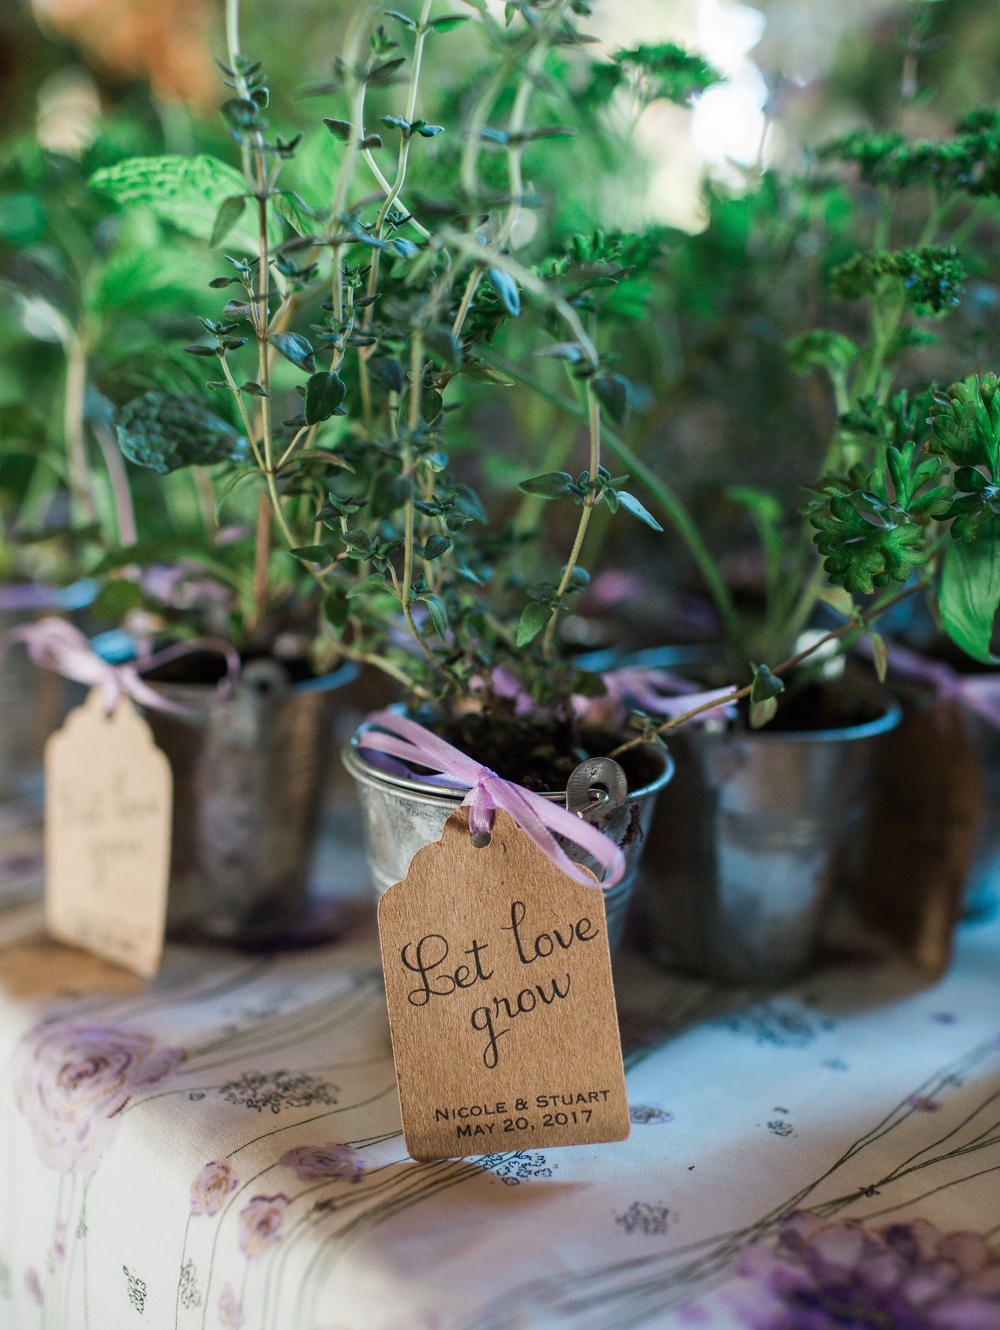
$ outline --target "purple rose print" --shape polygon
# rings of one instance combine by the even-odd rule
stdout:
[[[272,1197],[260,1196],[253,1197],[249,1203],[239,1214],[239,1248],[251,1260],[260,1259],[280,1240],[285,1211],[290,1199],[281,1193]]]
[[[238,1187],[239,1181],[231,1165],[224,1161],[211,1161],[203,1166],[192,1185],[191,1194],[191,1215],[213,1216],[220,1210],[227,1196]]]
[[[893,1224],[880,1230],[868,1229],[858,1220],[826,1222],[802,1211],[785,1221],[775,1247],[752,1243],[742,1251],[737,1269],[742,1279],[722,1295],[741,1323],[755,1330],[844,1330],[848,1327],[884,1327],[888,1330],[992,1330],[1000,1325],[1000,1260],[979,1234],[968,1232],[943,1233],[924,1220]]]
[[[41,1281],[38,1272],[32,1267],[28,1267],[25,1272],[24,1279],[25,1286],[31,1299],[39,1306],[42,1305],[44,1296]]]
[[[220,1324],[225,1327],[230,1327],[234,1330],[238,1330],[245,1324],[245,1314],[236,1296],[231,1284],[227,1282],[223,1287],[218,1304],[218,1319]]]
[[[122,1112],[136,1094],[169,1080],[183,1056],[180,1050],[160,1046],[153,1036],[120,1026],[62,1022],[39,1026],[24,1038],[15,1053],[13,1083],[17,1105],[29,1122],[38,1154],[44,1164],[60,1172],[92,1175],[117,1134]]]
[[[366,1167],[364,1158],[349,1146],[332,1142],[322,1145],[309,1145],[294,1147],[285,1152],[280,1159],[280,1165],[292,1168],[300,1181],[316,1181],[324,1179],[341,1179],[354,1183],[358,1182]]]

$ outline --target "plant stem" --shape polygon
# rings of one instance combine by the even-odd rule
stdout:
[[[259,631],[266,616],[268,592],[268,569],[270,534],[270,501],[267,493],[263,490],[259,492],[256,530],[253,590],[254,608],[253,631]]]
[[[890,608],[922,588],[922,582],[903,590],[856,619],[851,619],[841,627],[828,633],[812,645],[775,666],[771,673],[780,676],[793,668],[828,643],[845,637],[852,632],[862,631]],[[677,727],[700,714],[749,696],[754,685],[748,685],[729,696],[704,703],[679,716],[671,718],[655,729],[652,734],[659,735]],[[640,735],[635,739],[622,744],[609,755],[614,758],[648,740],[648,736]]]
[[[507,130],[511,136],[519,136],[524,130],[531,94],[548,49],[547,31],[538,40],[529,59],[527,70],[523,72],[514,101]],[[507,146],[509,192],[511,199],[504,221],[494,243],[499,249],[508,241],[520,211],[520,199],[523,192],[522,163],[524,144],[518,137]],[[458,339],[482,276],[483,269],[477,265],[470,273],[459,309],[452,328],[453,335]]]
[[[414,459],[411,441],[420,421],[424,359],[423,333],[418,327],[413,333],[411,348],[411,360],[408,408],[408,434],[403,453],[403,476],[411,480],[414,467]],[[413,570],[414,532],[414,501],[411,493],[404,507],[404,561],[402,585],[399,592],[403,609],[404,617],[412,635],[424,654],[436,669],[441,670],[441,666],[419,632],[413,618],[410,604]]]
[[[372,156],[370,149],[365,149],[362,155],[370,167],[384,193],[389,194],[393,187],[385,177]],[[411,225],[423,239],[431,239],[431,233],[411,214],[406,217],[406,224]]]
[[[664,511],[691,554],[719,612],[731,648],[738,655],[744,651],[744,630],[726,585],[695,524],[676,495],[603,421],[601,427],[603,440],[628,470],[643,483]],[[482,358],[528,386],[567,413],[579,419],[586,419],[586,413],[583,408],[521,371],[518,367],[492,351],[485,351]]]
[[[485,125],[494,104],[502,89],[508,66],[507,62],[502,62],[487,82],[473,107],[466,129],[466,136],[461,159],[461,180],[467,199],[473,204],[479,197],[478,160],[482,144],[481,132]]]
[[[351,105],[351,132],[336,177],[332,199],[330,223],[334,234],[338,234],[350,187],[353,180],[364,131],[363,124],[366,83],[362,80],[356,84]],[[360,58],[359,47],[365,23],[376,6],[366,2],[356,9],[350,23],[345,43],[344,64],[351,71],[356,71]],[[332,248],[332,298],[336,317],[339,323],[343,317],[343,298],[341,264],[341,245],[335,244]]]
[[[137,531],[135,513],[123,456],[114,436],[105,424],[92,420],[91,428],[101,448],[110,481],[115,508],[119,546],[130,547],[137,543]]]
[[[74,329],[70,334],[66,349],[66,371],[64,401],[64,432],[67,462],[67,472],[75,518],[83,524],[91,524],[95,519],[96,511],[91,491],[84,430],[84,406],[86,390],[86,350],[82,335]]]
[[[555,594],[556,602],[545,629],[543,640],[543,653],[547,658],[551,656],[552,639],[559,612],[558,603],[564,596],[579,558],[596,500],[594,493],[588,493],[584,500],[576,534],[571,551]],[[593,485],[597,480],[600,464],[601,425],[600,404],[591,382],[587,382],[588,417],[590,441],[590,451],[588,479]]]
[[[414,120],[424,46],[428,30],[427,24],[433,0],[423,0],[417,27],[405,117],[408,125]],[[376,237],[382,239],[382,229],[389,211],[401,192],[406,176],[412,134],[406,130],[400,130],[400,144],[396,172],[393,184],[380,209],[376,223]]]
[[[442,232],[442,239],[456,247],[467,258],[480,265],[497,267],[516,279],[519,284],[557,311],[569,327],[592,367],[596,368],[599,363],[598,353],[577,312],[567,300],[544,281],[508,255],[498,252],[495,247],[482,245],[471,236],[447,229]]]

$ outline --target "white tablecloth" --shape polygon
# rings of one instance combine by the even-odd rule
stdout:
[[[795,1330],[999,1330],[1000,1311],[1000,923],[962,930],[952,971],[937,986],[861,956],[780,995],[750,997],[664,976],[640,959],[624,959],[616,972],[634,1124],[626,1143],[547,1150],[541,1142],[476,1160],[414,1164],[403,1149],[374,930],[362,917],[337,945],[269,958],[170,946],[160,978],[150,985],[41,937],[30,905],[0,916],[0,1329],[5,1330],[216,1330],[506,1330],[689,1326]]]

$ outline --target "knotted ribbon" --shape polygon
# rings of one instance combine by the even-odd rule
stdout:
[[[140,663],[110,664],[93,650],[84,634],[67,621],[54,615],[33,623],[17,626],[0,634],[0,664],[10,646],[22,641],[34,662],[67,678],[102,690],[105,709],[111,713],[123,692],[142,705],[177,715],[191,715],[227,697],[240,668],[239,653],[226,641],[205,638],[186,642],[143,657]],[[189,706],[172,701],[154,689],[141,678],[140,670],[147,671],[197,651],[217,651],[226,658],[227,673],[210,695]]]
[[[933,685],[942,699],[959,702],[995,728],[1000,729],[1000,673],[961,674],[943,662],[932,660],[898,644],[888,643],[888,663],[889,671]],[[859,652],[871,658],[872,654],[869,640],[865,638],[858,646]]]
[[[737,684],[710,690],[700,690],[699,685],[660,669],[624,667],[600,675],[606,690],[604,695],[594,698],[574,697],[574,708],[584,722],[605,725],[619,723],[626,703],[649,714],[676,717],[717,699],[719,707],[702,712],[692,720],[699,723],[711,718],[730,719],[737,714],[730,700],[737,690]]]
[[[369,716],[367,727],[358,739],[358,747],[372,749],[447,776],[469,792],[460,805],[469,809],[469,829],[472,834],[490,832],[493,812],[499,808],[509,813],[532,841],[560,870],[580,884],[607,890],[620,882],[625,872],[625,856],[610,838],[576,814],[534,792],[501,777],[412,720],[385,710]],[[553,836],[553,831],[586,851],[608,875],[606,880],[596,882],[571,860]]]

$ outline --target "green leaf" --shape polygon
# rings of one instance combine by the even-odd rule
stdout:
[[[47,226],[47,215],[43,199],[33,193],[19,192],[0,196],[0,235],[12,245],[19,247],[41,240]]]
[[[412,480],[388,471],[378,473],[374,483],[370,500],[370,509],[372,516],[378,519],[386,518],[405,504],[412,497],[413,489]]]
[[[334,555],[333,550],[323,545],[306,545],[306,546],[290,548],[288,552],[294,557],[305,562],[317,563],[325,565],[332,562]]]
[[[405,61],[405,57],[399,57],[384,62],[370,70],[366,80],[369,86],[385,85],[393,81],[392,75]]]
[[[462,379],[472,383],[488,383],[508,387],[515,386],[515,381],[501,371],[477,359],[472,359],[465,362],[459,375]]]
[[[749,722],[752,729],[758,729],[764,726],[773,718],[777,711],[777,701],[773,698],[768,698],[760,702],[751,702],[749,716]]]
[[[470,16],[454,14],[445,16],[431,21],[429,26],[436,32],[441,33],[449,31],[457,27],[461,24],[469,20]]]
[[[821,553],[825,555],[824,566],[832,584],[844,586],[849,593],[872,594],[874,587],[883,587],[893,580],[906,584],[915,568],[927,563],[924,527],[911,524],[892,526],[880,520],[876,523],[867,520],[863,513],[878,517],[885,506],[861,490],[848,495],[832,495],[825,508],[814,511],[809,518],[818,533],[813,539]]]
[[[352,124],[347,121],[331,118],[324,118],[323,122],[332,134],[346,143],[351,137],[353,130]]]
[[[945,554],[939,604],[946,631],[951,639],[972,658],[986,664],[1000,664],[1000,659],[992,654],[989,649],[994,617],[1000,601],[1000,532],[997,524],[981,530],[981,534],[974,541],[952,541]]]
[[[832,373],[843,373],[859,353],[859,348],[849,337],[835,331],[823,329],[814,329],[809,332],[792,337],[785,344],[785,351],[793,372],[803,376],[808,375],[815,366],[819,366]]]
[[[392,10],[385,10],[381,12],[386,16],[393,18],[411,29],[417,27],[414,19],[398,11]]]
[[[119,624],[129,611],[141,607],[145,602],[144,594],[140,586],[125,578],[118,578],[107,583],[90,607],[90,612],[99,622]]]
[[[405,385],[402,367],[397,359],[389,358],[373,357],[368,363],[370,371],[391,391],[401,393]]]
[[[428,561],[432,561],[440,557],[452,547],[452,542],[450,538],[440,535],[432,535],[425,541],[422,552],[422,557]]]
[[[330,418],[341,405],[346,393],[346,386],[334,372],[321,371],[311,376],[306,384],[304,413],[307,424],[311,425]]]
[[[310,342],[300,334],[279,332],[271,335],[270,341],[277,351],[297,367],[311,374],[315,372],[315,365],[314,350]]]
[[[644,507],[639,500],[629,493],[618,490],[617,495],[619,503],[630,512],[644,522],[654,530],[661,533],[663,528]]]
[[[519,649],[528,644],[545,629],[553,612],[552,606],[531,602],[525,608],[520,617],[517,630],[516,644]]]
[[[619,374],[604,374],[595,376],[591,381],[592,388],[604,408],[615,423],[620,424],[626,421],[631,412],[633,403],[633,389],[628,379]]]
[[[455,508],[471,520],[485,524],[489,521],[486,512],[476,492],[468,486],[460,486],[455,493]]]
[[[524,493],[548,499],[555,499],[563,497],[570,493],[573,482],[573,477],[567,473],[557,471],[543,474],[521,482],[518,487]]]
[[[784,689],[784,684],[780,677],[776,676],[765,664],[758,665],[750,664],[754,675],[750,701],[757,704],[777,697]]]
[[[246,205],[246,196],[242,195],[232,195],[224,199],[220,205],[208,243],[213,248],[221,244],[242,215]]]
[[[249,449],[247,441],[238,435],[231,425],[216,415],[198,397],[152,392],[148,392],[131,401],[119,411],[115,422],[118,441],[124,455],[136,464],[164,474],[191,465],[211,465],[223,461],[244,461]]]
[[[564,359],[572,363],[579,363],[586,357],[583,347],[578,343],[574,343],[558,343],[536,350],[534,354],[540,357],[550,357]]]
[[[448,631],[448,618],[445,604],[441,597],[433,593],[426,593],[417,597],[427,605],[435,630],[439,637],[444,639]]]
[[[428,349],[441,363],[446,369],[457,369],[461,363],[461,350],[450,328],[442,326],[430,328],[425,335],[425,343]]]
[[[280,191],[274,195],[272,201],[275,209],[292,227],[301,236],[310,236],[314,231],[316,222],[321,219],[316,210],[310,208],[299,195],[292,191]]]
[[[237,469],[227,477],[216,498],[214,515],[217,524],[226,501],[240,483],[247,479],[255,477],[263,479],[258,468],[254,464],[253,466]]]
[[[324,597],[322,603],[322,615],[338,633],[346,626],[350,615],[350,608],[347,597],[342,589],[338,588],[327,593]]]
[[[853,613],[854,607],[852,596],[843,587],[828,585],[820,588],[816,593],[817,599],[827,605],[837,613],[849,619]]]
[[[346,593],[346,598],[351,599],[363,595],[393,590],[386,584],[382,574],[374,573],[365,578],[360,582],[351,587]]]
[[[888,647],[884,638],[878,632],[870,631],[869,637],[876,676],[880,683],[885,683],[888,666]]]
[[[519,289],[514,279],[504,270],[497,268],[489,268],[487,274],[488,278],[499,296],[508,314],[513,317],[518,317],[521,311],[521,302]]]
[[[122,206],[134,205],[149,209],[182,232],[206,241],[210,240],[222,205],[228,198],[246,193],[247,186],[243,174],[217,158],[204,153],[193,157],[169,156],[130,158],[95,173],[89,180],[90,187]],[[235,225],[229,233],[230,244],[241,252],[257,253],[259,246],[258,228],[252,218]],[[282,234],[280,224],[270,218],[267,237],[272,245],[280,244]]]

